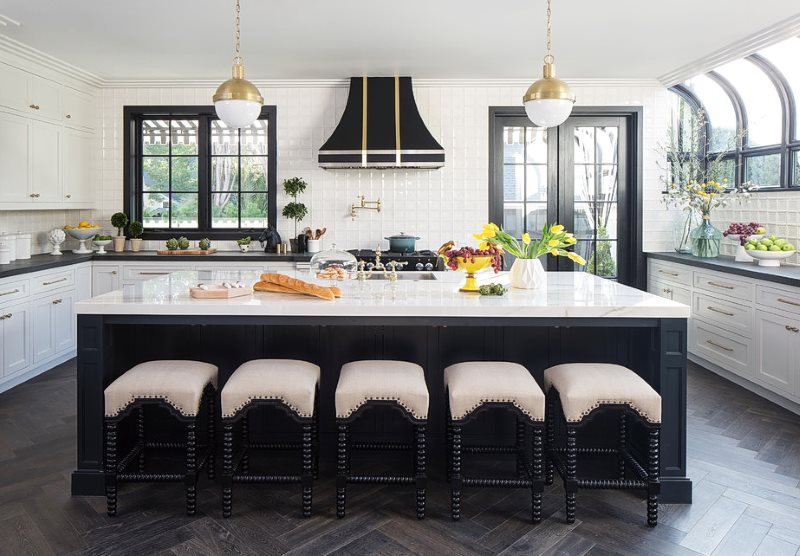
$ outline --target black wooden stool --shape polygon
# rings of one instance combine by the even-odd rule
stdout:
[[[564,483],[566,494],[566,519],[569,524],[575,520],[577,490],[581,488],[598,489],[627,489],[644,490],[647,494],[647,524],[652,527],[657,525],[659,492],[659,444],[661,413],[661,397],[644,380],[632,371],[619,365],[591,363],[557,365],[545,371],[545,388],[547,392],[547,422],[546,429],[549,458],[546,467],[546,484],[552,484],[555,466]],[[619,415],[619,434],[613,447],[578,447],[577,432],[599,414],[607,411],[616,411]],[[593,479],[577,477],[578,454],[615,456],[617,460],[617,477],[608,479]],[[648,437],[648,459],[646,465],[640,462],[629,448],[629,417],[646,429]],[[556,443],[556,418],[562,419],[565,437]],[[636,477],[631,479],[627,478],[628,468]]]
[[[305,518],[311,516],[313,483],[316,474],[318,437],[318,416],[317,405],[320,367],[304,361],[280,359],[262,359],[247,362],[240,366],[227,381],[221,392],[222,419],[224,432],[223,443],[223,517],[230,517],[232,510],[232,491],[233,483],[289,484],[300,483],[302,487],[302,513]],[[248,414],[252,408],[266,406],[280,408],[302,427],[301,443],[274,442],[258,443],[251,441],[248,422]],[[286,475],[255,474],[250,471],[249,455],[252,450],[299,450],[302,455],[298,474]],[[233,428],[238,421],[241,425],[241,449],[234,454]]]
[[[159,360],[136,365],[114,381],[105,390],[105,483],[108,516],[116,516],[118,483],[127,482],[184,482],[186,489],[186,506],[188,515],[194,515],[196,508],[196,489],[198,473],[206,466],[210,480],[214,478],[214,407],[218,371],[216,366],[201,362],[181,360]],[[148,441],[145,435],[144,408],[148,405],[160,406],[167,409],[174,418],[186,425],[186,442],[162,442]],[[151,449],[177,449],[185,449],[185,469],[184,473],[146,472],[146,452]],[[117,432],[120,422],[135,411],[138,419],[137,436],[131,450],[118,461],[117,456]],[[198,446],[196,437],[201,407],[205,405],[207,428],[207,443]],[[128,471],[135,461],[137,466],[136,471]],[[202,453],[197,457],[198,449]]]
[[[545,411],[545,397],[541,389],[527,369],[519,364],[504,362],[465,362],[446,367],[444,374],[447,409],[446,420],[448,463],[448,477],[451,487],[451,514],[453,521],[461,518],[461,502],[462,488],[472,486],[487,487],[529,488],[531,492],[531,515],[534,522],[541,521],[542,496],[544,483],[543,466],[543,435]],[[484,411],[498,408],[509,411],[516,415],[516,441],[514,445],[497,445],[463,446],[462,441],[462,427]],[[462,472],[462,454],[506,454],[516,456],[516,478],[486,477],[465,476]],[[532,431],[530,462],[528,456],[526,435],[529,427]]]
[[[338,431],[337,462],[337,518],[345,517],[347,484],[414,484],[416,488],[416,514],[418,519],[424,519],[426,502],[426,429],[429,401],[429,395],[422,366],[407,362],[386,360],[367,360],[348,363],[342,367],[335,396]],[[413,426],[413,442],[408,444],[376,442],[366,443],[350,443],[349,425],[366,409],[379,405],[388,405],[397,409]],[[415,454],[413,475],[352,475],[350,468],[351,450],[413,450]]]

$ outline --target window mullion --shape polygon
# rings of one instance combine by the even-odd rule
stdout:
[[[211,123],[211,118],[207,116],[199,116],[198,123],[198,230],[211,230],[210,199],[210,187],[211,147],[210,143],[211,139],[210,127]]]

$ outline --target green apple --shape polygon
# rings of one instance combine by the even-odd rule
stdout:
[[[764,234],[766,233],[766,229],[763,227],[758,227],[755,233],[758,234]]]
[[[787,243],[788,242],[784,239],[779,239],[775,241],[774,244],[781,247]]]
[[[758,240],[752,237],[750,237],[746,240],[748,244],[753,244],[753,245],[757,244],[757,242]]]
[[[776,234],[772,234],[767,238],[773,242],[778,239],[778,236],[774,235]]]
[[[756,245],[748,243],[749,244],[745,245],[745,250],[756,250]]]
[[[773,245],[769,247],[769,251],[780,251],[782,250],[780,246],[773,244]]]
[[[759,244],[756,249],[760,251],[767,251],[768,249],[767,245]]]
[[[773,243],[771,240],[767,239],[763,239],[759,241],[759,246],[769,247],[773,245]]]
[[[786,243],[788,244],[783,245],[782,248],[783,251],[793,251],[795,250],[795,246],[792,244]]]

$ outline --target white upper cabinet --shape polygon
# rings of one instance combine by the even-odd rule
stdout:
[[[66,87],[63,90],[62,100],[63,116],[64,124],[68,126],[84,129],[91,129],[94,127],[93,116],[93,109],[94,107],[91,95]]]
[[[31,168],[30,173],[29,195],[36,203],[55,202],[61,202],[60,187],[60,143],[61,127],[41,122],[34,122],[31,126],[30,157]]]
[[[92,154],[94,145],[93,136],[85,132],[65,128],[62,132],[61,139],[61,152],[62,178],[61,199],[68,204],[76,203],[83,204],[92,202],[93,187]]]
[[[29,160],[29,121],[25,118],[12,114],[0,113],[0,169],[0,207],[4,203],[25,202],[29,201],[28,194]],[[5,86],[0,86],[0,92],[5,92]]]
[[[28,79],[29,75],[21,70],[5,64],[0,63],[0,90],[0,105],[25,112],[29,111],[28,104]]]
[[[52,120],[61,120],[61,91],[63,87],[59,84],[50,80],[31,74],[28,81],[28,108],[35,116]]]

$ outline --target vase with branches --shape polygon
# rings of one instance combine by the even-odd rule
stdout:
[[[286,218],[294,221],[294,237],[296,238],[298,234],[297,230],[298,222],[304,219],[308,212],[307,207],[302,203],[297,201],[298,195],[304,192],[308,185],[302,178],[295,177],[284,180],[283,185],[284,191],[292,200],[283,207],[282,212],[282,216]]]

